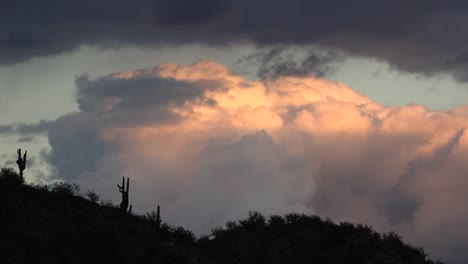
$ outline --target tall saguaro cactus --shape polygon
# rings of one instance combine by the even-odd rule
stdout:
[[[156,223],[156,229],[159,230],[161,225],[162,220],[160,216],[160,207],[158,204],[157,208]]]
[[[125,177],[123,177],[122,180],[122,186],[120,186],[117,184],[118,189],[119,187],[119,192],[122,193],[122,200],[120,204],[120,209],[121,209],[123,213],[127,213],[130,214],[132,209],[132,205],[130,205],[130,207],[127,212],[127,209],[129,205],[129,178],[127,178],[127,183],[125,187]]]
[[[17,150],[18,156],[17,163],[19,170],[20,178],[22,182],[24,179],[23,174],[24,169],[25,171],[26,165],[27,152],[26,150],[23,157],[21,157],[21,149],[19,149]]]

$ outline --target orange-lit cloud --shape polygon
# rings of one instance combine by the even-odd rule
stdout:
[[[468,257],[466,253],[456,250],[468,247],[468,210],[464,203],[468,198],[468,162],[468,132],[464,130],[468,121],[468,107],[464,106],[445,112],[433,112],[420,105],[410,105],[399,107],[384,107],[357,93],[345,84],[309,77],[284,77],[262,81],[251,81],[233,74],[224,66],[214,62],[201,61],[189,66],[182,66],[170,63],[151,69],[118,73],[95,80],[82,77],[77,81],[80,112],[61,116],[47,131],[52,150],[48,157],[60,176],[80,182],[86,188],[93,188],[118,201],[115,185],[123,175],[131,179],[131,198],[134,208],[142,212],[154,209],[158,203],[162,206],[164,219],[174,224],[181,224],[199,231],[206,231],[228,220],[245,216],[249,210],[258,210],[266,214],[298,211],[318,214],[338,221],[345,220],[370,224],[380,231],[395,230],[412,242],[425,247],[435,256],[449,258],[453,256]]]

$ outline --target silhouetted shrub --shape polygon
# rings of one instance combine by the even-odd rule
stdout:
[[[88,190],[85,194],[85,195],[91,202],[98,203],[98,202],[100,198],[100,197],[97,193],[96,194],[94,190]]]
[[[210,235],[201,235],[196,241],[197,243],[202,244],[209,243],[210,240],[212,240],[212,236]]]
[[[101,201],[101,206],[113,208],[117,208],[117,205],[114,205],[111,200],[107,200],[105,201]]]
[[[257,212],[250,212],[248,218],[237,222],[229,221],[224,229],[219,227],[212,230],[211,235],[202,237],[198,240],[199,246],[211,257],[222,263],[325,263],[333,264],[354,263],[394,263],[433,264],[422,249],[412,247],[402,242],[400,237],[394,233],[389,233],[382,237],[369,226],[365,225],[345,223],[336,224],[329,219],[322,219],[317,216],[293,213],[283,217],[276,215],[270,216],[267,222],[262,215]]]
[[[162,223],[160,228],[163,233],[170,233],[175,240],[181,242],[185,242],[194,243],[195,241],[195,235],[189,230],[185,229],[182,227],[175,227],[170,225],[166,223]]]
[[[72,196],[76,196],[79,194],[80,188],[76,183],[68,184],[70,183],[59,182],[57,182],[53,184],[51,188],[52,192],[56,193],[60,195]]]
[[[285,214],[286,221],[288,224],[292,224],[297,223],[300,218],[300,215],[296,213],[291,213],[286,215]]]
[[[158,218],[158,214],[157,211],[153,211],[146,213],[146,214],[143,218],[147,221],[151,223],[151,225],[160,226],[161,222],[160,224],[161,220],[159,216]]]
[[[266,226],[266,218],[260,213],[256,211],[250,211],[249,214],[248,218],[244,220],[240,220],[239,223],[243,228],[248,229],[261,228]]]
[[[9,168],[2,168],[0,171],[0,184],[7,186],[18,186],[23,184],[24,183],[24,179],[22,179],[18,173],[13,170],[15,169]]]
[[[285,219],[281,216],[277,215],[272,215],[269,217],[268,224],[273,227],[278,226],[284,225],[286,223]]]
[[[183,241],[190,242],[194,242],[195,240],[195,235],[189,230],[185,229],[182,227],[176,227],[173,232],[174,235],[178,240]]]
[[[49,186],[45,184],[39,184],[32,183],[28,184],[31,188],[42,191],[49,191]]]
[[[402,240],[400,236],[396,233],[392,232],[390,232],[383,235],[383,240],[388,243],[391,244],[397,245],[402,244]]]
[[[227,234],[226,230],[221,227],[217,226],[219,227],[212,228],[210,235],[209,234],[208,238],[212,238],[220,239],[224,236],[223,235]],[[208,239],[210,240],[212,239]]]
[[[240,230],[241,226],[235,221],[228,221],[226,224],[226,228],[228,231],[232,231],[235,232]]]

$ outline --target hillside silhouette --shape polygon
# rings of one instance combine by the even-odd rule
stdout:
[[[170,226],[166,223],[160,224],[159,210],[142,216],[130,213],[109,202],[99,203],[99,195],[90,190],[84,195],[80,194],[79,186],[74,184],[58,183],[51,185],[39,185],[25,184],[23,178],[12,169],[1,169],[0,174],[0,250],[0,263],[155,263],[303,263],[345,264],[359,263],[400,264],[407,263],[424,264],[442,263],[429,260],[423,250],[404,243],[399,236],[393,233],[383,234],[376,233],[368,226],[346,223],[336,224],[329,220],[323,220],[319,217],[299,214],[266,217],[257,212],[251,212],[247,219],[228,222],[224,228],[216,228],[208,235],[197,238],[189,231],[183,228]]]

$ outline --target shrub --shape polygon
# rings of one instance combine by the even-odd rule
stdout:
[[[402,238],[397,233],[393,232],[390,232],[383,235],[383,240],[386,242],[393,244],[402,244]]]
[[[29,186],[34,189],[42,191],[49,191],[49,186],[45,184],[42,184],[30,183]]]
[[[97,193],[96,194],[94,190],[88,190],[85,194],[85,195],[91,202],[98,203],[98,202],[100,198],[100,197]]]
[[[101,201],[101,206],[113,208],[117,208],[117,206],[113,204],[111,200],[107,200],[105,201]]]
[[[156,224],[157,225],[159,220],[160,220],[160,218],[158,219],[158,217],[157,211],[150,211],[152,212],[147,212],[145,216],[143,217],[144,219],[152,224]],[[159,224],[160,226],[160,223]]]
[[[70,183],[59,182],[57,182],[53,184],[51,188],[52,192],[62,195],[72,196],[76,196],[79,194],[80,188],[76,183],[68,184]]]
[[[269,218],[268,223],[270,226],[275,227],[283,225],[287,222],[285,220],[282,216],[276,215],[271,215]]]
[[[195,242],[195,235],[189,230],[182,227],[177,227],[173,230],[173,234],[177,240],[181,241],[190,242],[192,243]]]
[[[287,224],[293,224],[298,223],[300,218],[301,218],[300,214],[296,213],[292,213],[285,215],[285,217]]]
[[[250,229],[261,228],[266,226],[266,218],[260,213],[256,211],[250,211],[249,214],[248,218],[244,220],[240,220],[239,222],[242,227],[247,230]]]
[[[240,230],[240,226],[238,225],[236,221],[228,221],[226,224],[226,230],[231,231],[232,231],[236,232]]]
[[[160,229],[162,231],[161,233],[171,234],[169,235],[175,240],[181,242],[185,242],[194,243],[196,239],[195,235],[189,230],[185,229],[182,227],[177,227],[170,225],[167,223],[162,223]]]
[[[13,170],[15,169],[9,168],[2,168],[0,171],[0,184],[6,186],[18,186],[23,184],[24,183],[24,179],[21,178],[18,173]]]

